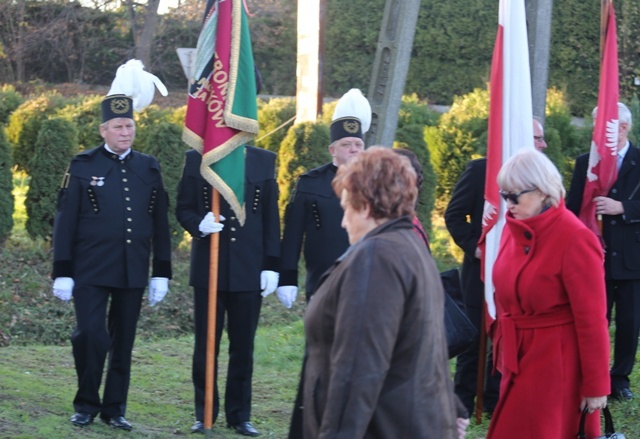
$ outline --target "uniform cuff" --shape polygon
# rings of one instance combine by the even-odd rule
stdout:
[[[279,284],[281,286],[298,286],[298,270],[286,270],[281,272],[280,271]]]
[[[61,261],[54,261],[53,266],[51,277],[53,279],[60,277],[66,277],[73,278],[73,273],[72,262],[69,260],[63,260]]]
[[[152,277],[161,277],[169,279],[173,278],[172,277],[172,270],[170,261],[154,260],[153,262]]]

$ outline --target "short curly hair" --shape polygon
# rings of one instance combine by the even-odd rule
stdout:
[[[408,158],[394,152],[389,148],[374,146],[360,153],[348,162],[340,166],[332,183],[333,189],[339,198],[344,188],[347,192],[350,205],[357,210],[361,210],[369,205],[371,212],[371,217],[375,219],[393,219],[407,215],[413,217],[415,213],[415,206],[418,193],[416,181],[416,173]]]

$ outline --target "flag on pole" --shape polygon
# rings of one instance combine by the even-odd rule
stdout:
[[[198,41],[189,92],[183,139],[187,144],[202,154],[201,174],[224,198],[232,208],[241,224],[245,221],[244,198],[245,164],[244,145],[258,133],[255,71],[246,11],[241,0],[208,0],[202,29]]]
[[[527,147],[533,148],[533,128],[531,86],[524,0],[499,0],[499,24],[492,61],[490,84],[490,101],[485,192],[485,201],[483,215],[483,231],[479,242],[483,255],[483,277],[485,285],[485,296],[488,314],[495,320],[496,310],[493,295],[492,271],[499,247],[501,233],[504,226],[506,207],[499,194],[497,175],[503,163],[520,148]]]
[[[592,199],[597,196],[606,196],[617,179],[617,166],[619,126],[618,105],[619,96],[617,34],[616,29],[615,14],[612,1],[608,8],[608,15],[600,75],[597,114],[593,133],[583,197],[579,215],[584,224],[601,237],[601,232],[596,219],[596,206]]]

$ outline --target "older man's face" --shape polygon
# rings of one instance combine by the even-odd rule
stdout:
[[[544,130],[541,124],[537,120],[533,120],[533,124],[534,146],[538,151],[543,152],[547,147],[547,145],[544,136]]]
[[[135,138],[135,123],[133,119],[125,118],[114,118],[100,126],[100,133],[104,140],[111,150],[117,154],[121,154],[130,149]]]

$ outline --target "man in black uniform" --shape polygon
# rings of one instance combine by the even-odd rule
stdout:
[[[470,161],[456,185],[445,213],[445,222],[448,230],[454,241],[464,252],[461,276],[465,312],[471,321],[480,329],[484,302],[484,284],[481,279],[481,253],[478,247],[478,241],[481,235],[486,171],[486,157]],[[455,391],[471,415],[474,411],[478,372],[479,343],[476,343],[456,358]],[[492,374],[492,362],[489,361],[484,390],[484,410],[491,415],[498,399],[500,378],[499,372]],[[540,121],[534,118],[533,123],[534,147],[541,152],[547,147],[544,136],[544,130]]]
[[[339,101],[334,112],[330,129],[331,142],[328,148],[332,158],[332,162],[311,170],[299,177],[294,192],[285,212],[280,278],[277,296],[285,307],[290,308],[295,300],[298,292],[298,263],[303,243],[307,276],[305,288],[307,302],[313,293],[320,277],[349,246],[348,235],[342,227],[343,210],[332,188],[331,183],[336,174],[337,168],[364,150],[364,135],[369,129],[371,118],[371,108],[368,101],[358,89],[351,89]],[[302,378],[305,360],[303,358],[303,367],[291,421],[289,439],[302,438]]]
[[[71,338],[79,388],[73,402],[76,413],[70,419],[75,426],[88,426],[99,413],[102,420],[117,429],[129,430],[133,427],[125,418],[132,352],[143,293],[148,282],[150,253],[153,248],[152,278],[149,284],[149,300],[151,307],[163,299],[168,290],[168,280],[171,276],[171,246],[167,215],[168,199],[161,176],[160,167],[156,159],[131,149],[135,136],[135,125],[132,112],[133,100],[125,95],[113,95],[103,99],[100,131],[105,143],[99,147],[80,153],[72,160],[60,190],[53,237],[54,259],[52,276],[54,280],[53,293],[63,300],[69,300],[73,294],[77,325]],[[102,402],[98,394],[107,353],[109,358]]]
[[[632,400],[634,396],[630,388],[630,379],[636,356],[640,331],[640,221],[640,150],[628,141],[628,135],[632,125],[632,116],[630,111],[623,103],[618,103],[619,120],[618,129],[619,133],[617,149],[618,161],[618,174],[617,179],[607,196],[595,197],[593,201],[596,205],[596,214],[602,215],[602,236],[605,247],[605,275],[608,308],[607,317],[611,320],[613,306],[616,306],[615,327],[614,361],[610,371],[611,385],[611,396],[620,401]],[[589,161],[589,152],[577,157],[570,187],[566,200],[566,207],[579,216],[582,202]],[[595,122],[597,107],[592,114]]]
[[[195,409],[196,421],[190,431],[204,433],[205,371],[210,249],[210,233],[220,233],[216,328],[216,360],[218,355],[226,314],[229,343],[229,358],[225,396],[225,411],[227,426],[246,436],[258,436],[258,432],[250,422],[254,342],[262,300],[276,289],[278,281],[277,273],[280,254],[280,227],[277,201],[278,191],[275,175],[275,153],[246,145],[245,179],[246,221],[242,227],[227,202],[221,199],[221,214],[225,221],[225,226],[215,220],[211,211],[212,188],[200,174],[201,154],[194,150],[188,151],[182,177],[179,184],[176,213],[179,222],[192,236],[190,284],[194,289],[195,341],[192,369],[192,376],[195,394]],[[214,389],[213,420],[217,418],[219,410],[217,379]]]

